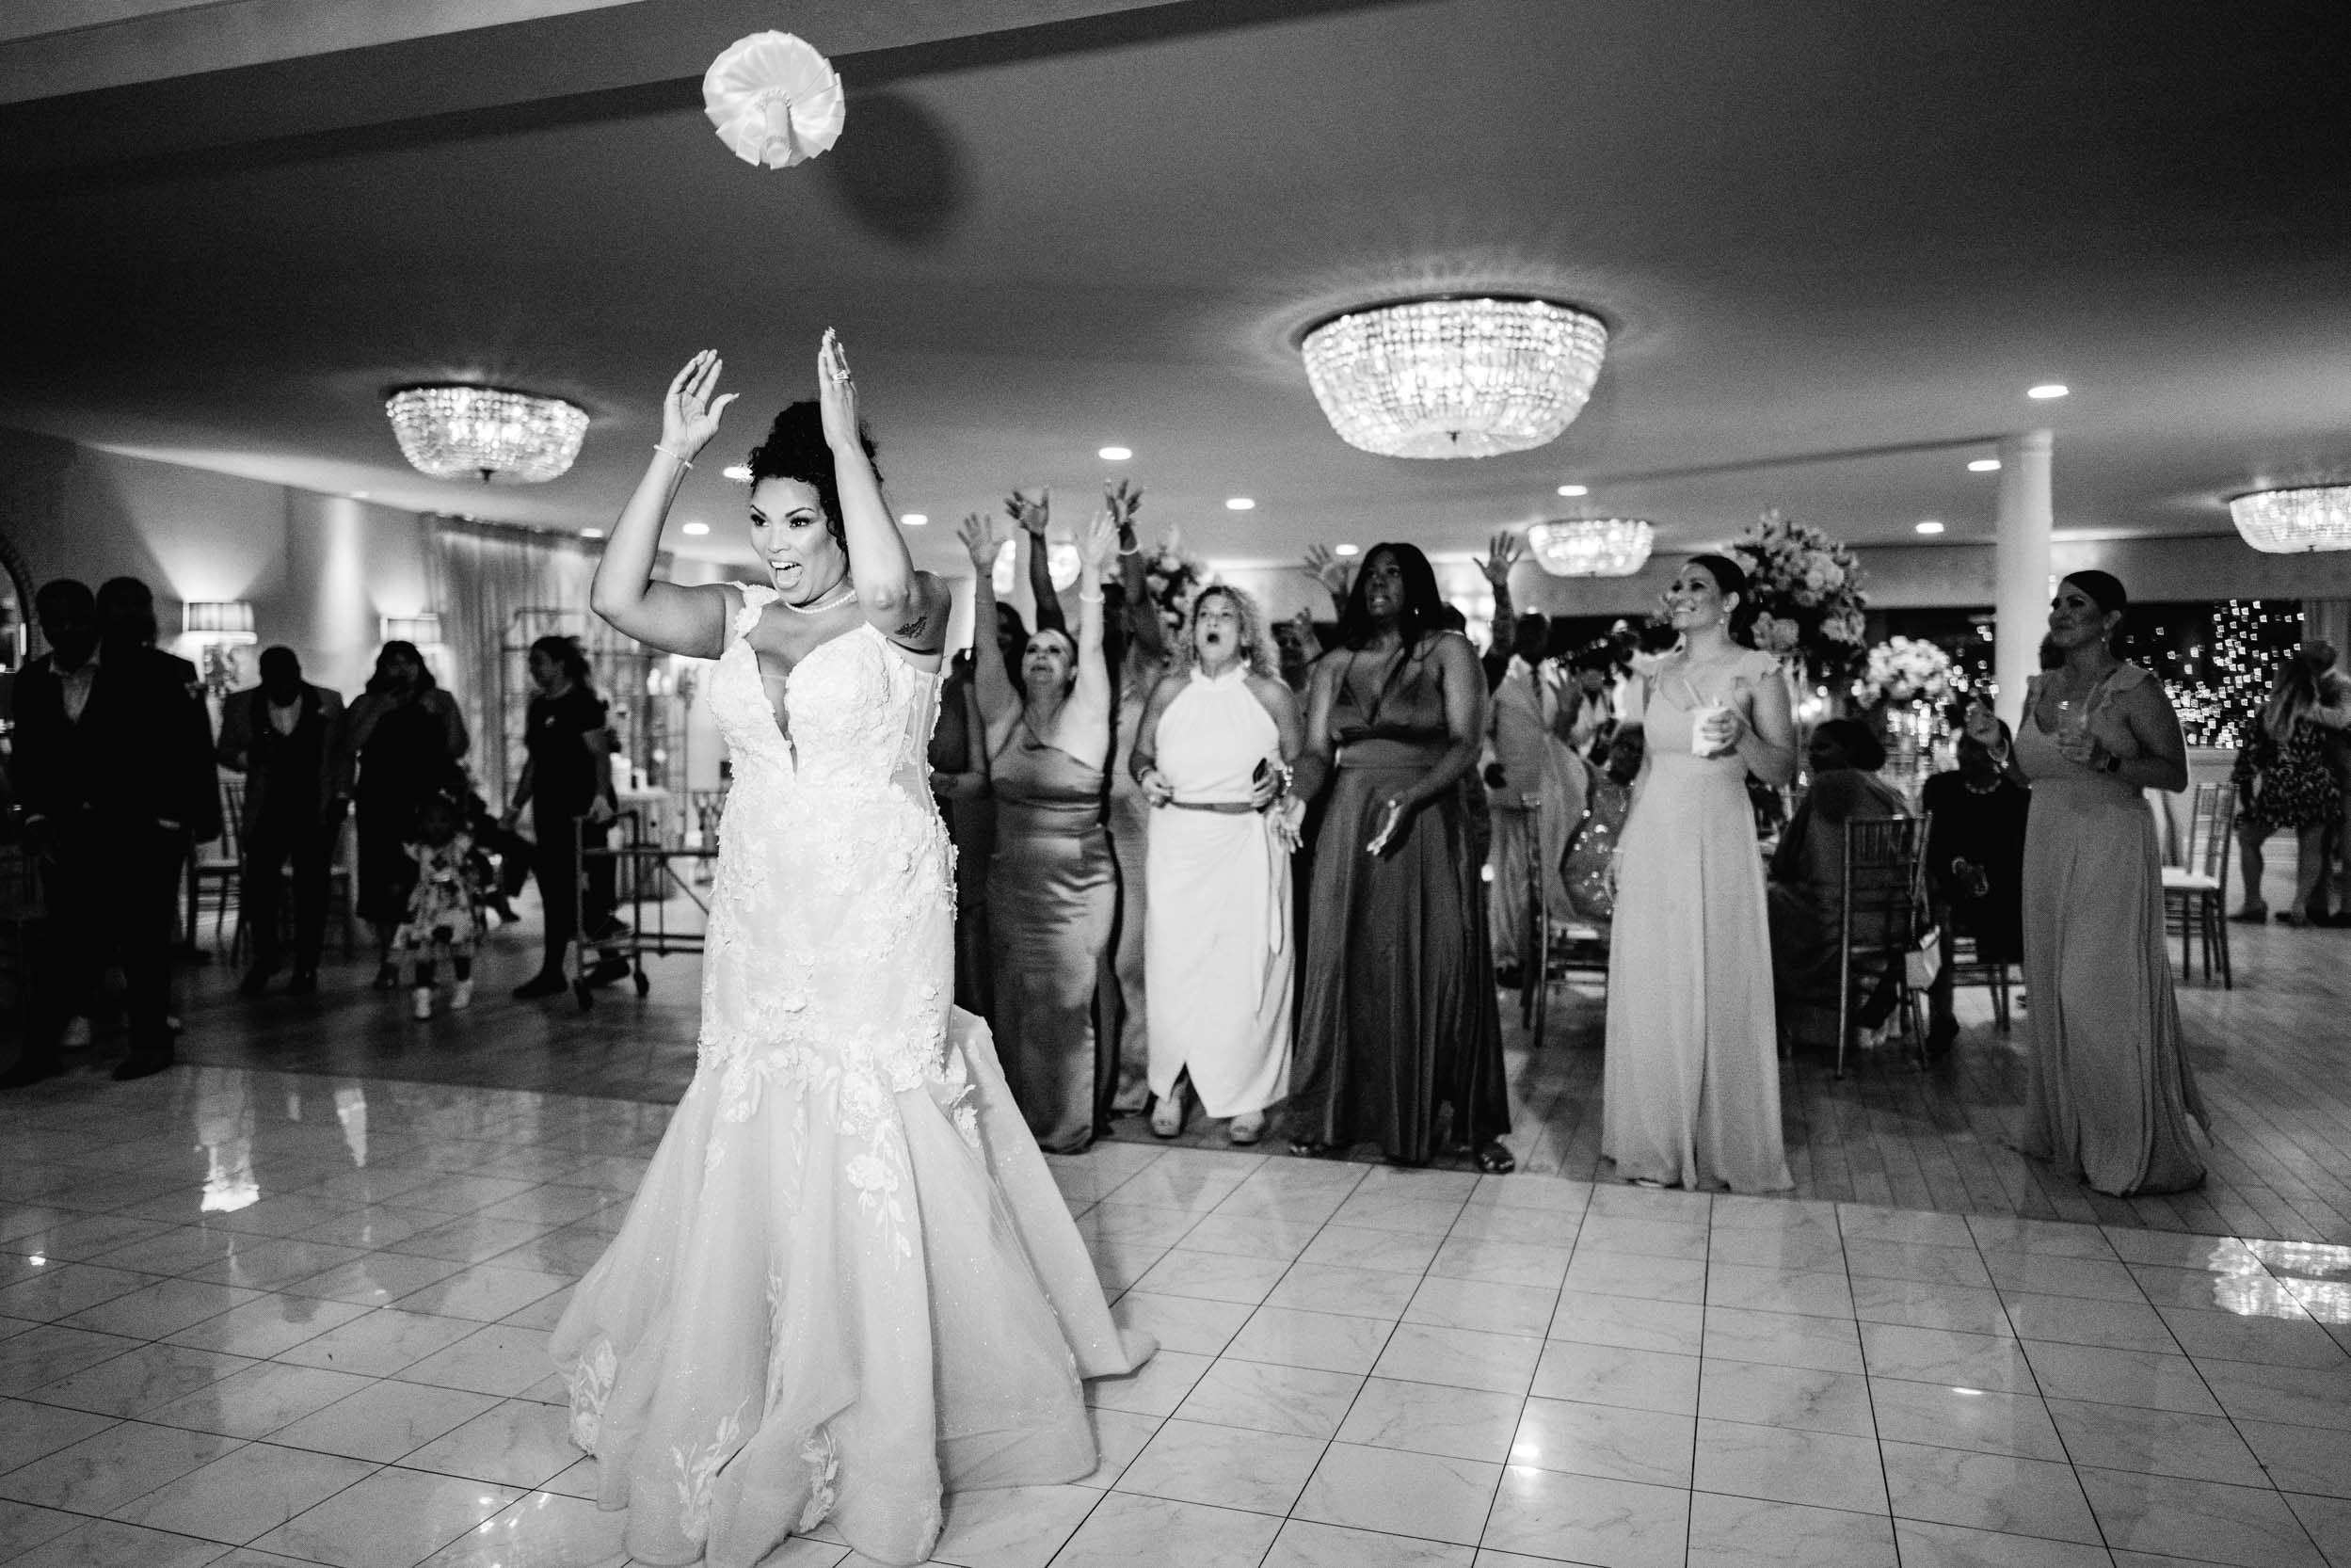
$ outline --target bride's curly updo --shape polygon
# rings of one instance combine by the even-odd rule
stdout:
[[[764,478],[784,478],[807,484],[816,490],[827,531],[845,547],[845,531],[832,453],[824,436],[820,407],[815,400],[803,400],[787,406],[776,417],[766,437],[749,455],[750,485],[755,488]],[[878,454],[868,427],[860,422],[859,440],[870,461]],[[876,482],[882,477],[876,465]]]

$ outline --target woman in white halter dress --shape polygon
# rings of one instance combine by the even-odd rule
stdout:
[[[626,1544],[638,1561],[750,1568],[791,1536],[828,1522],[863,1555],[887,1563],[920,1562],[937,1541],[943,1491],[1075,1480],[1097,1465],[1080,1379],[1132,1371],[1153,1346],[1115,1329],[1082,1242],[1007,1090],[984,1022],[952,1008],[953,898],[947,835],[929,796],[925,749],[936,705],[945,587],[911,568],[873,474],[844,365],[829,335],[820,361],[823,405],[789,408],[753,458],[752,533],[775,585],[685,587],[649,581],[654,540],[684,465],[717,428],[716,359],[698,355],[672,384],[653,466],[612,533],[594,594],[600,615],[653,646],[718,659],[708,697],[734,760],[708,922],[698,1064],[618,1236],[575,1292],[551,1345],[571,1389],[573,1438],[600,1459],[600,1502],[631,1511]]]

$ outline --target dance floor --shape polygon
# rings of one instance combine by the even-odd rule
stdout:
[[[2120,1205],[2052,1179],[2003,1147],[2019,1078],[2016,1045],[1972,1027],[1953,1073],[1924,1075],[1879,1056],[1838,1081],[1821,1063],[1788,1070],[1796,1196],[1755,1200],[1596,1185],[1597,1003],[1561,990],[1549,1039],[1513,1047],[1525,1173],[1501,1178],[1231,1150],[1214,1124],[1170,1146],[1125,1135],[1054,1168],[1124,1318],[1157,1334],[1163,1350],[1139,1375],[1093,1387],[1103,1464],[1082,1482],[952,1498],[937,1560],[963,1568],[1671,1568],[1686,1564],[2351,1564],[2351,1121],[2343,1069],[2351,934],[2240,931],[2237,989],[2181,993],[2218,1140],[2206,1193]],[[521,930],[496,937],[475,1010],[418,1024],[339,965],[320,999],[239,1001],[217,967],[191,978],[186,1066],[131,1085],[106,1080],[107,1041],[64,1079],[0,1097],[0,1562],[39,1568],[561,1566],[623,1562],[621,1515],[599,1513],[543,1350],[568,1289],[611,1235],[691,1066],[694,961],[663,960],[649,999],[611,992],[592,1014],[504,999],[532,959]],[[770,1560],[792,1568],[858,1563],[840,1544],[807,1539]]]

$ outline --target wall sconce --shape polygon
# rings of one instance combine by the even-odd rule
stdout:
[[[383,616],[379,617],[379,642],[405,641],[422,648],[441,646],[443,640],[440,616],[434,612],[407,616]]]
[[[253,607],[249,601],[186,601],[183,607],[183,635],[212,642],[253,642],[255,638]]]

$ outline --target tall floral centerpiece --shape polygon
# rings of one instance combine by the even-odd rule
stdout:
[[[1144,584],[1172,641],[1180,634],[1199,593],[1212,582],[1212,575],[1205,562],[1183,550],[1179,532],[1172,527],[1156,545],[1148,548],[1144,556]]]
[[[1790,520],[1772,509],[1731,544],[1728,551],[1746,568],[1758,614],[1752,632],[1755,647],[1778,657],[1803,687],[1843,690],[1863,669],[1865,599],[1859,588],[1861,567],[1849,548],[1815,527]]]
[[[1969,685],[1966,675],[1945,650],[1932,642],[1897,635],[1869,648],[1863,669],[1851,686],[1852,697],[1887,746],[1890,771],[1900,780],[1915,782],[1929,769],[1935,745],[1950,728],[1950,709],[1954,698],[1964,695]]]

